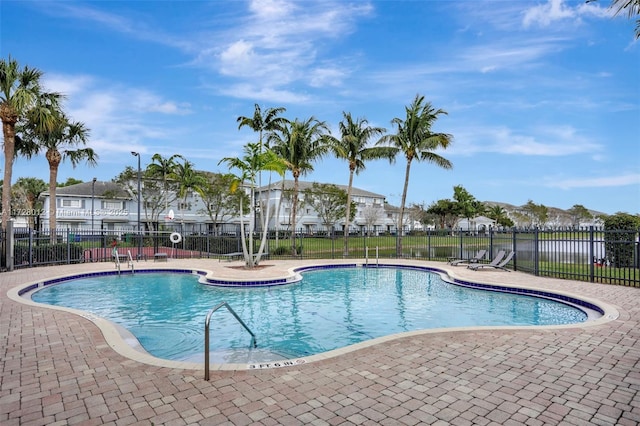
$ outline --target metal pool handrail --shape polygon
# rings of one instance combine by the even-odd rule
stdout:
[[[252,337],[253,348],[257,347],[257,343],[255,335],[242,320],[236,313],[228,304],[227,302],[222,302],[210,310],[206,317],[205,322],[205,337],[204,350],[205,366],[204,379],[208,381],[210,377],[209,360],[210,355],[209,352],[209,329],[210,321],[212,314],[222,307],[226,307],[227,309],[248,332]]]
[[[128,266],[130,266],[133,275],[135,273],[134,266],[134,264],[130,250],[127,250],[128,258]]]

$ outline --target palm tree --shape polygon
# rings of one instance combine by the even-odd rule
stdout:
[[[176,159],[185,160],[185,158],[179,154],[175,154],[167,158],[162,157],[158,152],[151,157],[152,162],[148,165],[146,170],[149,175],[162,178],[164,195],[165,209],[165,215],[168,210],[168,196],[167,179],[175,173],[177,165]]]
[[[35,229],[35,217],[38,216],[38,199],[43,192],[47,190],[47,184],[42,179],[30,177],[22,177],[17,180],[17,183],[13,186],[23,193],[26,201],[26,210],[32,213],[28,215],[29,225],[31,229]]]
[[[185,209],[187,204],[187,197],[191,191],[202,194],[207,183],[205,176],[200,172],[196,171],[193,167],[193,163],[186,160],[182,163],[177,163],[174,170],[169,177],[175,180],[178,188],[177,193],[178,198],[182,198],[184,202],[183,210]]]
[[[49,166],[49,226],[52,242],[55,242],[56,218],[56,199],[57,177],[59,165],[68,158],[74,168],[82,161],[86,161],[88,165],[93,166],[97,164],[98,156],[92,148],[77,148],[85,145],[89,136],[89,129],[82,122],[71,122],[61,111],[57,111],[53,127],[48,131],[43,132],[37,129],[32,129],[33,136],[38,142],[39,150],[44,150]]]
[[[441,109],[434,109],[430,102],[425,103],[424,96],[417,95],[411,105],[405,108],[406,119],[394,118],[391,123],[397,127],[396,135],[387,135],[377,145],[386,145],[394,151],[394,157],[401,152],[406,158],[405,178],[401,202],[400,213],[398,224],[397,256],[402,256],[403,220],[411,166],[413,160],[429,162],[446,169],[452,168],[452,162],[434,152],[439,148],[446,149],[452,141],[453,137],[449,134],[432,132],[432,127],[439,115],[448,113]]]
[[[282,129],[289,121],[285,118],[277,116],[287,110],[283,107],[273,108],[269,108],[263,113],[259,105],[255,103],[255,108],[253,117],[249,117],[241,116],[237,118],[237,122],[239,123],[238,130],[245,126],[249,127],[254,131],[259,133],[259,141],[260,153],[262,150],[264,132],[269,133]]]
[[[614,10],[614,15],[616,16],[622,13],[626,13],[630,19],[634,17],[640,16],[640,0],[612,0],[609,8]],[[640,19],[636,19],[635,38],[640,40]],[[586,3],[597,1],[598,0],[586,0]]]
[[[225,157],[218,164],[226,163],[230,169],[238,169],[239,174],[235,175],[231,188],[234,193],[238,188],[248,182],[250,189],[250,204],[249,209],[251,218],[255,217],[255,190],[256,176],[262,171],[273,171],[283,176],[287,166],[283,159],[279,158],[272,150],[268,149],[262,153],[260,144],[253,144],[249,143],[244,148],[245,154],[242,158],[232,157]],[[240,217],[241,239],[245,261],[248,267],[252,268],[258,263],[266,245],[267,227],[263,223],[262,232],[262,240],[256,257],[254,259],[253,250],[253,219],[249,224],[250,231],[248,244],[247,245],[245,228],[243,220],[244,215],[243,210],[242,197],[240,197]],[[266,217],[269,217],[270,203],[267,203],[267,212]]]
[[[349,180],[347,192],[347,200],[346,215],[344,229],[344,257],[348,256],[349,252],[348,247],[348,243],[351,209],[352,186],[354,174],[358,174],[365,169],[365,162],[371,160],[386,158],[390,158],[391,151],[384,147],[368,147],[369,140],[386,132],[385,128],[369,126],[367,120],[363,118],[359,118],[354,121],[350,113],[343,112],[343,120],[339,123],[339,127],[341,135],[340,139],[334,138],[330,138],[331,148],[337,158],[347,160],[349,168]]]
[[[287,126],[281,129],[280,134],[273,134],[271,140],[276,142],[272,149],[281,158],[286,162],[287,169],[291,171],[294,180],[291,222],[291,236],[292,252],[295,257],[298,253],[295,244],[296,220],[298,203],[299,187],[299,177],[313,170],[313,162],[323,156],[329,150],[328,128],[325,122],[319,121],[313,116],[304,121],[296,119]]]
[[[495,220],[498,225],[508,227],[514,225],[513,221],[509,218],[507,211],[502,207],[498,205],[494,205],[488,209],[487,213],[489,218]]]
[[[263,113],[259,104],[254,104],[254,117],[249,117],[241,116],[237,118],[238,126],[238,130],[246,126],[258,133],[259,153],[262,153],[263,141],[263,136],[269,137],[269,135],[280,130],[290,122],[285,117],[279,117],[279,115],[285,112],[287,108],[281,107],[273,108],[269,108]],[[261,172],[258,172],[258,186],[262,187]],[[264,222],[263,209],[260,209],[261,222]]]
[[[3,195],[5,194],[2,200],[2,229],[6,229],[7,224],[10,217],[12,168],[14,159],[16,155],[16,125],[27,120],[35,119],[44,130],[51,128],[53,121],[52,110],[56,109],[61,95],[56,93],[43,93],[40,84],[40,79],[44,73],[36,69],[27,67],[20,68],[16,60],[10,57],[6,59],[0,59],[0,116],[3,126],[4,164]]]

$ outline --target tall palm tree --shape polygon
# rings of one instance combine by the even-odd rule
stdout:
[[[6,59],[0,59],[0,116],[3,126],[4,166],[3,193],[5,195],[2,199],[2,229],[6,229],[10,215],[12,168],[16,153],[16,126],[19,122],[31,119],[37,120],[40,125],[47,129],[53,125],[53,116],[52,111],[57,108],[61,95],[57,93],[44,93],[39,82],[43,74],[40,70],[25,66],[21,68],[16,60],[10,57]]]
[[[230,169],[237,169],[239,173],[235,177],[232,183],[231,189],[233,193],[241,186],[248,182],[250,189],[250,204],[249,209],[251,217],[255,217],[255,201],[256,177],[262,171],[271,171],[283,176],[287,166],[283,159],[279,158],[272,150],[268,149],[263,153],[260,144],[254,144],[248,143],[244,149],[245,154],[242,158],[232,157],[225,157],[218,164],[226,163]],[[247,245],[245,228],[243,220],[244,215],[243,210],[242,197],[240,197],[240,217],[241,239],[245,261],[248,267],[252,268],[258,263],[266,245],[267,229],[266,225],[262,227],[262,238],[257,256],[254,257],[253,250],[253,220],[249,224],[250,229],[249,236],[249,240]],[[267,203],[267,210],[266,217],[269,217],[270,203]]]
[[[81,161],[86,161],[88,165],[93,166],[97,164],[98,156],[92,148],[80,148],[86,144],[89,134],[89,130],[84,123],[71,121],[61,111],[57,111],[53,127],[48,131],[32,129],[33,135],[37,139],[40,150],[44,150],[49,166],[49,226],[52,242],[55,241],[56,219],[56,212],[57,206],[56,197],[57,177],[59,166],[65,159],[69,159],[74,169]]]
[[[272,148],[276,154],[284,160],[294,179],[294,184],[292,198],[291,242],[293,256],[297,255],[295,244],[296,221],[299,190],[299,177],[313,170],[313,162],[323,156],[329,150],[329,129],[325,122],[319,121],[313,116],[303,121],[296,119],[270,139],[276,143]]]
[[[386,128],[370,126],[365,118],[352,119],[351,113],[343,112],[343,120],[339,123],[340,139],[334,138],[330,138],[331,148],[337,158],[347,160],[349,169],[349,179],[347,193],[347,200],[346,215],[344,229],[344,256],[348,256],[349,252],[348,247],[348,242],[351,212],[351,204],[353,177],[365,169],[365,162],[383,158],[391,158],[393,152],[387,148],[383,147],[368,147],[369,141],[376,136],[381,136],[386,132]]]
[[[238,130],[245,126],[249,127],[254,131],[259,133],[259,141],[260,153],[262,149],[264,132],[268,133],[279,130],[289,122],[285,117],[279,117],[279,115],[285,112],[286,108],[282,107],[274,108],[269,108],[263,113],[259,105],[255,104],[254,114],[253,117],[249,117],[241,116],[237,118],[238,126]]]
[[[269,138],[269,135],[282,129],[290,122],[286,118],[278,116],[286,111],[285,107],[269,108],[263,112],[258,104],[254,104],[254,113],[252,117],[241,116],[237,118],[238,126],[238,130],[246,126],[258,133],[259,154],[263,151],[263,137]],[[258,172],[258,186],[262,187],[262,173]],[[261,223],[264,222],[263,209],[260,209]]]
[[[434,152],[438,149],[446,149],[452,141],[453,137],[449,134],[432,132],[433,124],[441,114],[447,114],[443,109],[434,109],[430,102],[425,102],[424,96],[417,95],[411,105],[405,107],[406,118],[394,118],[391,123],[397,127],[396,135],[388,135],[378,142],[378,145],[385,145],[393,150],[394,154],[393,158],[401,153],[405,156],[406,162],[405,177],[398,224],[397,256],[402,256],[402,243],[405,207],[411,166],[413,161],[425,161],[446,169],[452,168],[452,162]]]
[[[164,195],[163,193],[165,205],[165,215],[168,210],[168,193],[167,182],[168,178],[174,174],[176,170],[177,164],[176,160],[186,160],[181,154],[174,154],[167,158],[162,157],[158,152],[151,157],[151,163],[148,165],[146,170],[148,174],[155,177],[162,178]]]

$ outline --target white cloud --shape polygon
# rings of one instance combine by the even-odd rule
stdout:
[[[480,153],[496,153],[505,155],[538,156],[558,157],[589,153],[593,155],[602,151],[602,146],[579,134],[577,130],[570,126],[548,126],[529,130],[527,135],[507,127],[471,127],[467,126],[461,130],[453,130],[455,141],[452,147],[446,151],[466,156]]]
[[[572,18],[576,16],[575,11],[569,7],[565,7],[563,0],[550,0],[545,4],[538,5],[531,8],[526,11],[523,20],[523,25],[526,27],[536,24],[543,27],[549,26],[554,21],[568,18]]]
[[[298,104],[302,104],[308,102],[309,98],[307,96],[286,90],[282,90],[271,87],[255,86],[251,84],[245,83],[243,84],[236,84],[219,89],[221,94],[235,98],[244,99],[249,99],[261,101],[267,101],[279,104],[285,103]]]
[[[572,178],[568,179],[548,178],[545,186],[564,189],[585,188],[592,188],[615,187],[634,185],[640,185],[640,173],[630,173],[626,174],[609,176],[595,177]]]
[[[309,79],[309,84],[313,87],[340,86],[345,77],[348,73],[343,69],[327,67],[328,68],[318,68],[311,71],[308,77]]]
[[[141,141],[150,140],[166,140],[181,130],[162,126],[166,120],[157,120],[166,116],[183,116],[191,113],[189,104],[168,100],[157,94],[145,89],[124,86],[84,75],[45,74],[44,86],[47,90],[56,91],[67,95],[62,107],[72,120],[83,122],[90,130],[89,146],[95,149],[102,159],[134,150],[146,153]]]
[[[353,31],[357,19],[370,13],[373,8],[367,3],[348,4],[331,2],[309,3],[299,3],[281,0],[257,0],[250,3],[248,16],[240,24],[227,29],[215,38],[216,47],[206,48],[198,55],[198,63],[212,65],[221,74],[237,80],[239,86],[257,87],[259,92],[264,93],[273,92],[283,94],[283,85],[291,85],[297,83],[314,87],[337,86],[350,75],[350,70],[321,58],[323,47]],[[239,97],[244,92],[237,92],[235,96]]]
[[[582,3],[577,6],[573,7],[565,4],[564,0],[549,0],[544,4],[533,6],[525,11],[522,23],[525,28],[533,26],[548,27],[552,24],[558,21],[573,21],[579,23],[582,17],[587,16],[603,17],[611,15],[610,11],[594,3]]]

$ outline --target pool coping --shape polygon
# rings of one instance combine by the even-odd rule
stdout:
[[[569,304],[566,299],[578,301],[597,308],[603,315],[598,318],[589,318],[585,322],[573,324],[537,326],[482,326],[427,329],[397,333],[376,338],[318,354],[297,358],[259,363],[210,363],[210,370],[214,371],[231,370],[231,371],[265,369],[287,367],[325,360],[390,341],[418,335],[496,330],[529,330],[534,331],[579,328],[601,325],[617,319],[620,313],[616,307],[602,301],[568,292],[555,290],[544,290],[533,287],[514,284],[500,285],[460,278],[451,270],[413,264],[402,264],[391,262],[374,263],[364,262],[336,263],[311,263],[289,268],[287,274],[277,278],[272,277],[259,280],[225,279],[215,276],[214,272],[200,268],[181,268],[161,266],[136,270],[135,273],[188,273],[200,276],[201,283],[211,285],[239,285],[244,282],[254,286],[277,285],[295,283],[301,279],[301,274],[308,270],[353,267],[390,267],[417,269],[437,273],[446,281],[455,285],[464,285],[491,291],[508,291],[540,297],[552,295],[561,297],[553,300]],[[204,370],[204,362],[173,361],[155,357],[145,351],[134,336],[127,330],[110,321],[85,311],[35,302],[28,296],[33,292],[45,286],[85,277],[131,273],[131,271],[104,270],[86,273],[60,275],[52,278],[37,280],[16,286],[8,290],[7,295],[10,299],[28,305],[72,313],[90,321],[100,329],[108,345],[119,354],[132,360],[153,366],[187,370]]]

